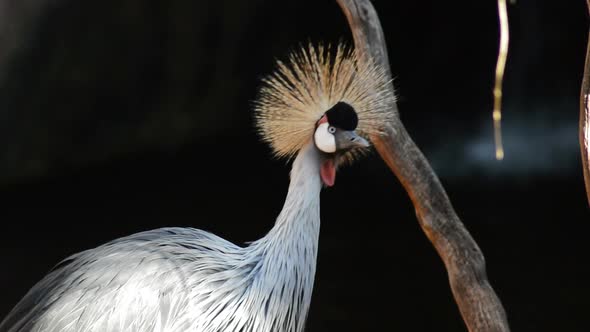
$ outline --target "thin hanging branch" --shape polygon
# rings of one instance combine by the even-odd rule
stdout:
[[[590,42],[590,29],[589,31],[588,42],[583,79],[580,97],[580,107],[579,130],[579,138],[583,167],[583,171],[588,203],[590,204],[590,168],[589,161],[590,147],[589,143],[590,137],[590,125],[589,121],[590,115]],[[590,14],[590,0],[587,0],[587,6]]]
[[[502,86],[508,50],[509,38],[508,18],[506,0],[498,0],[498,11],[500,23],[500,42],[495,75],[495,82],[493,91],[494,99],[493,119],[494,124],[495,155],[497,160],[502,160],[504,157],[504,151],[502,141],[501,123],[502,113]]]
[[[385,124],[387,135],[371,137],[378,152],[403,185],[413,202],[420,225],[442,259],[446,267],[452,292],[468,330],[474,332],[499,332],[509,331],[506,314],[499,299],[490,285],[487,278],[484,257],[480,249],[458,217],[441,183],[422,153],[410,137],[397,115],[392,123]],[[337,0],[348,20],[355,42],[355,48],[365,59],[369,57],[389,70],[389,63],[384,36],[377,13],[369,0]],[[394,104],[392,111],[398,115],[397,108]]]

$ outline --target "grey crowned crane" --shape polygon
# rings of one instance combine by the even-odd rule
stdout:
[[[389,87],[390,80],[383,69],[369,62],[360,61],[354,51],[343,46],[329,47],[308,45],[293,52],[285,63],[278,61],[275,71],[264,79],[255,104],[255,117],[261,138],[270,144],[277,156],[293,160],[287,197],[273,228],[262,238],[242,247],[202,230],[190,228],[163,228],[134,234],[70,256],[55,267],[27,293],[0,324],[0,332],[32,331],[55,332],[84,331],[167,331],[230,332],[303,331],[312,295],[320,228],[320,192],[323,186],[333,186],[337,167],[351,160],[369,145],[360,135],[377,135],[385,122],[391,120],[390,107],[395,98]]]

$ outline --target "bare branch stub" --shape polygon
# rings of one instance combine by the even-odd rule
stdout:
[[[484,257],[480,249],[458,217],[443,187],[427,160],[408,134],[398,116],[393,122],[385,125],[387,135],[371,137],[376,149],[389,167],[396,175],[408,193],[414,205],[420,225],[445,264],[454,297],[466,325],[469,331],[501,332],[510,331],[504,308],[488,281]],[[364,59],[370,58],[389,70],[389,63],[384,35],[376,11],[369,0],[336,0],[347,17],[353,35],[356,49]],[[397,113],[397,105],[392,105],[392,112]]]
[[[589,32],[587,50],[580,97],[580,107],[579,130],[579,139],[584,179],[588,203],[590,204],[590,166],[589,162],[590,148],[590,102],[590,30]],[[587,0],[587,6],[590,14],[590,0]]]

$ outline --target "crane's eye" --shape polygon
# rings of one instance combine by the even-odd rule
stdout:
[[[334,153],[336,150],[336,142],[335,137],[333,134],[336,128],[329,126],[328,122],[324,122],[317,127],[314,135],[314,139],[316,147],[320,150],[326,153]],[[334,131],[330,130],[333,129]]]

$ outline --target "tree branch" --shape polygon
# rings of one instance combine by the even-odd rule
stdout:
[[[588,203],[590,204],[590,168],[589,161],[590,147],[589,143],[590,137],[590,122],[589,124],[590,110],[589,106],[590,98],[590,31],[589,33],[584,73],[582,83],[580,98],[579,138],[585,186],[586,190]],[[590,0],[587,0],[587,6],[590,14]]]
[[[394,121],[386,125],[387,135],[371,137],[378,152],[403,185],[413,202],[420,225],[442,259],[446,267],[453,295],[469,331],[483,331],[487,332],[509,331],[506,315],[501,303],[488,281],[486,273],[484,257],[480,249],[458,217],[442,185],[426,159],[408,134],[400,119],[397,115]],[[389,65],[385,41],[378,16],[369,0],[337,0],[348,20],[355,42],[355,47],[363,59],[371,58],[389,70]],[[394,106],[393,112],[397,114],[397,107]]]

